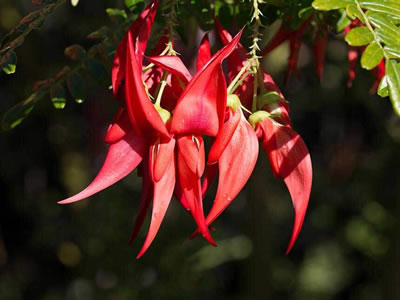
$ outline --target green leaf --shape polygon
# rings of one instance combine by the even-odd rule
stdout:
[[[106,26],[102,26],[102,27],[97,30],[97,31],[90,33],[87,37],[87,38],[92,39],[103,39],[107,37],[110,33],[111,32],[110,28]]]
[[[125,4],[129,11],[133,12],[139,4],[143,4],[143,0],[124,0]]]
[[[74,8],[75,7],[78,5],[79,1],[80,0],[71,0],[71,4]]]
[[[52,87],[50,92],[51,100],[53,104],[56,109],[62,109],[65,107],[66,103],[66,97],[65,88],[60,84],[56,84],[56,85]]]
[[[377,90],[377,94],[381,97],[383,98],[389,96],[389,93],[387,81],[387,76],[385,75],[381,80]]]
[[[367,12],[368,19],[369,19],[372,24],[376,27],[375,31],[379,39],[383,41],[386,44],[396,44],[400,43],[400,31],[398,27],[393,24],[388,17],[384,15],[379,13],[373,13]]]
[[[384,0],[386,1],[378,0],[361,0],[360,3],[361,7],[372,11],[394,16],[394,17],[398,17],[400,14],[400,2],[397,0]]]
[[[106,8],[106,12],[109,16],[112,22],[118,24],[123,22],[127,19],[127,15],[125,11],[125,10],[118,9],[112,8],[108,8],[107,10]]]
[[[298,17],[303,20],[307,19],[309,17],[313,14],[314,10],[312,7],[308,7],[301,9],[298,13]]]
[[[13,50],[9,50],[3,57],[2,55],[1,63],[1,67],[6,74],[11,74],[15,73],[16,69],[17,57]]]
[[[82,60],[86,55],[86,51],[82,46],[78,45],[73,45],[68,47],[67,47],[64,52],[67,57],[74,61],[78,60]]]
[[[317,10],[333,10],[337,9],[346,8],[347,5],[350,4],[355,3],[351,0],[315,0],[312,4],[313,7]]]
[[[351,24],[351,20],[348,17],[345,11],[344,11],[341,16],[336,25],[336,29],[337,33],[343,32],[345,28]]]
[[[384,48],[386,52],[389,56],[391,58],[395,58],[400,59],[400,46],[398,45],[388,45],[390,46],[385,46]]]
[[[30,113],[33,109],[36,103],[44,94],[40,92],[36,92],[29,97],[24,101],[19,103],[13,107],[3,115],[2,122],[2,129],[6,131],[14,128],[22,122]]]
[[[97,60],[93,58],[88,58],[86,61],[86,66],[89,72],[96,80],[106,86],[110,86],[110,78],[109,74],[102,63],[101,63]]]
[[[354,20],[354,19],[358,18],[362,23],[365,23],[364,17],[362,13],[360,12],[355,4],[348,4],[346,8],[346,12],[349,17]]]
[[[373,34],[371,33],[367,27],[356,27],[351,30],[345,37],[346,42],[351,46],[363,46],[368,44],[372,42],[374,38]]]
[[[374,42],[369,45],[366,48],[362,55],[361,60],[361,65],[364,69],[371,70],[377,66],[382,60],[384,56],[384,52],[380,45],[375,42]]]
[[[67,79],[67,85],[70,92],[72,96],[78,104],[84,102],[85,98],[84,83],[82,78],[78,73],[74,72],[75,73],[70,74]]]
[[[389,92],[390,97],[395,113],[400,116],[400,64],[395,61],[396,60],[390,59],[386,61],[386,73]]]

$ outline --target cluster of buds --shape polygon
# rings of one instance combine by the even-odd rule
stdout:
[[[151,219],[148,232],[138,258],[144,254],[156,236],[173,195],[195,220],[197,228],[192,237],[201,234],[211,245],[216,245],[210,233],[210,226],[235,198],[247,182],[255,166],[259,151],[259,140],[268,157],[275,176],[284,180],[291,196],[295,212],[294,228],[287,252],[291,249],[300,231],[309,200],[312,180],[312,169],[310,156],[303,140],[293,129],[289,116],[288,104],[270,76],[259,67],[257,73],[247,71],[253,67],[246,51],[239,43],[241,31],[234,38],[217,22],[217,31],[224,47],[212,55],[207,33],[199,46],[197,61],[197,72],[192,76],[182,61],[173,50],[173,42],[165,35],[158,42],[150,56],[144,54],[160,0],[154,0],[141,14],[132,25],[118,47],[114,59],[112,73],[113,96],[122,104],[108,130],[104,141],[110,145],[103,167],[89,186],[78,194],[60,202],[64,204],[82,200],[116,183],[137,168],[142,181],[142,195],[139,209],[130,240],[136,239],[151,206]],[[213,204],[208,214],[204,215],[203,198],[218,173],[218,185]],[[207,135],[212,141],[207,157],[203,139]],[[226,58],[228,62],[228,73],[224,74],[221,64]]]

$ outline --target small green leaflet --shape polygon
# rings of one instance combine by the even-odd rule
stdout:
[[[16,69],[17,57],[14,51],[10,50],[3,56],[0,63],[1,63],[1,67],[6,74],[11,74],[15,73]]]
[[[75,7],[78,5],[79,1],[80,0],[71,0],[71,4],[74,8]]]
[[[351,0],[315,0],[312,4],[313,8],[317,10],[332,10],[344,8],[349,4],[353,4],[355,3]]]
[[[37,101],[43,96],[43,92],[36,92],[30,96],[24,101],[17,104],[5,113],[2,119],[2,130],[10,130],[14,128],[20,124],[30,113],[33,109]]]
[[[56,109],[62,109],[65,107],[66,103],[66,96],[65,89],[61,84],[57,84],[51,88],[50,97],[51,95],[51,100],[53,104]]]
[[[389,59],[386,63],[386,74],[389,91],[389,94],[395,113],[400,116],[400,64],[396,61],[392,59]]]
[[[381,46],[375,42],[372,42],[372,43],[368,45],[362,55],[361,60],[361,65],[364,69],[371,70],[377,66],[382,60],[384,56],[384,52]]]
[[[363,46],[369,44],[373,41],[374,37],[367,27],[356,27],[351,30],[345,37],[346,42],[351,46]]]
[[[389,96],[389,92],[387,82],[387,76],[385,75],[381,80],[381,81],[378,87],[377,92],[378,95],[383,98]]]

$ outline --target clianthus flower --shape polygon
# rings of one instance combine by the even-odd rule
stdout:
[[[207,34],[203,39],[199,48],[196,73],[193,77],[173,50],[173,43],[166,35],[162,37],[149,57],[144,55],[159,1],[155,0],[146,8],[132,25],[120,44],[115,54],[112,72],[113,96],[123,104],[112,121],[105,138],[109,148],[103,167],[89,186],[81,192],[59,203],[65,204],[82,200],[116,183],[137,168],[142,181],[142,193],[139,209],[130,240],[135,240],[151,207],[151,219],[148,232],[138,258],[146,252],[157,234],[173,195],[192,216],[197,226],[196,235],[200,233],[210,244],[216,245],[209,231],[210,226],[235,198],[247,182],[256,164],[259,149],[258,140],[262,142],[263,147],[269,158],[275,175],[284,180],[291,194],[296,213],[294,229],[288,252],[298,236],[305,214],[311,187],[311,162],[308,151],[302,139],[291,127],[287,104],[270,77],[263,72],[262,86],[258,92],[257,109],[249,116],[246,111],[251,110],[253,93],[250,88],[258,77],[249,76],[237,87],[236,94],[228,94],[227,84],[247,62],[246,52],[239,43],[241,32],[233,38],[219,25],[219,31],[224,47],[212,56]],[[205,217],[203,209],[203,197],[219,172],[218,187],[212,208]],[[210,136],[213,142],[207,158],[203,140],[203,136]],[[228,57],[229,75],[226,81],[221,64]],[[274,93],[275,99],[267,91]],[[145,59],[149,64],[143,65]]]

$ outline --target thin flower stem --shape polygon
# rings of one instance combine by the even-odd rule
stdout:
[[[161,107],[161,99],[165,88],[167,83],[167,78],[169,74],[168,72],[164,71],[160,83],[157,87],[155,94],[156,99],[155,104],[156,107]]]
[[[242,75],[247,71],[248,71],[249,65],[248,63],[245,63],[239,72],[235,77],[230,84],[227,89],[228,93],[229,94],[233,93],[236,89],[237,87],[237,84]],[[247,77],[246,75],[244,78]],[[244,80],[243,78],[242,82]]]
[[[246,72],[238,82],[237,80],[237,83],[229,90],[228,88],[228,94],[231,94],[235,92],[236,90],[250,74],[251,74],[253,73],[249,70],[246,71]]]
[[[257,76],[256,74],[258,73],[253,74],[254,78],[253,83],[254,81],[253,88],[253,95],[252,108],[252,112],[255,112],[257,109],[257,95],[258,85],[258,81],[256,77]]]

